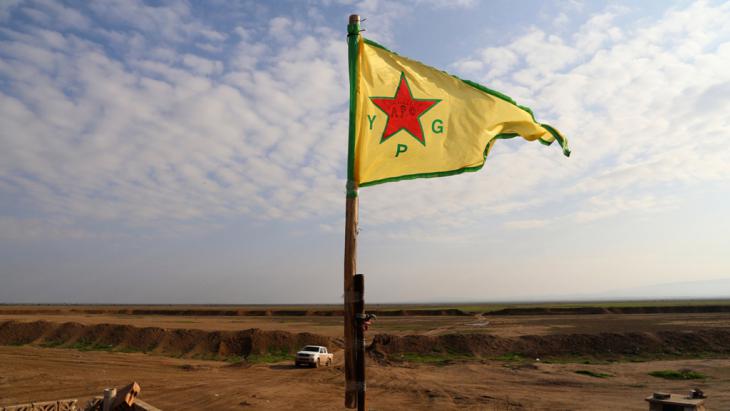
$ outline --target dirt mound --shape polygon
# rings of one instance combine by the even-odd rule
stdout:
[[[380,357],[388,357],[395,354],[410,353],[425,355],[444,354],[455,354],[484,357],[495,357],[510,354],[516,354],[527,357],[591,356],[607,358],[618,356],[661,355],[685,355],[707,353],[730,354],[730,330],[705,330],[688,332],[668,331],[653,333],[610,333],[588,334],[531,335],[509,338],[486,334],[447,334],[436,336],[415,335],[399,336],[380,334],[374,336],[372,343],[368,349]]]
[[[705,329],[707,330],[577,334],[528,335],[516,337],[505,337],[482,333],[457,333],[437,335],[411,335],[399,336],[387,334],[376,334],[368,348],[375,357],[386,359],[398,354],[409,353],[427,355],[464,355],[488,358],[515,354],[527,357],[591,356],[601,358],[650,355],[730,354],[730,329]],[[266,331],[254,328],[236,331],[210,331],[190,329],[167,329],[156,327],[135,327],[130,325],[112,324],[85,325],[73,322],[55,323],[44,321],[27,322],[8,321],[0,323],[0,345],[32,344],[49,347],[63,347],[83,349],[151,352],[167,355],[187,357],[219,358],[224,357],[292,353],[305,344],[325,345],[331,348],[342,346],[342,340],[310,333],[294,333],[283,331]]]
[[[59,324],[45,321],[27,322],[7,321],[0,324],[0,344],[5,345],[33,344],[50,347],[65,347],[85,349],[153,352],[168,355],[189,357],[198,356],[207,357],[214,356],[225,357],[234,356],[245,357],[270,353],[293,353],[303,345],[312,344],[334,347],[339,344],[338,340],[310,333],[291,333],[283,331],[265,331],[258,329],[249,329],[237,331],[209,331],[185,329],[166,329],[154,327],[140,328],[128,325],[110,324],[87,325],[71,322]]]
[[[38,321],[28,323],[11,321],[0,324],[0,343],[7,345],[18,345],[27,344],[36,340],[53,329],[54,324],[46,321]]]

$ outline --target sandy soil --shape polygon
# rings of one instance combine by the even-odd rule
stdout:
[[[297,369],[286,363],[246,367],[217,362],[180,359],[140,354],[93,352],[23,346],[19,347],[0,347],[0,405],[65,398],[85,399],[101,393],[105,387],[124,385],[134,380],[142,385],[141,399],[167,410],[231,410],[254,409],[298,410],[342,410],[343,378],[340,355],[334,367],[318,369]],[[368,409],[383,410],[408,409],[470,409],[493,410],[549,409],[553,410],[604,409],[647,410],[643,398],[658,390],[683,393],[694,387],[702,388],[709,396],[706,404],[710,410],[730,409],[730,359],[705,360],[664,361],[602,365],[532,363],[518,366],[492,361],[462,363],[440,366],[423,365],[393,366],[368,365]],[[668,381],[648,376],[649,371],[688,368],[708,375],[709,379],[692,381]],[[605,379],[576,374],[575,370],[590,370],[614,375]]]

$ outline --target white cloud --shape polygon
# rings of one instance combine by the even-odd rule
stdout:
[[[621,7],[612,7],[606,11],[590,18],[574,36],[575,41],[575,45],[581,53],[590,55],[594,53],[607,43],[620,41],[623,35],[622,30],[614,24],[615,19],[628,11],[628,9]]]
[[[476,0],[421,0],[417,2],[424,4],[422,5],[438,8],[464,8],[468,9],[476,6],[477,2]]]
[[[344,37],[325,28],[309,30],[285,17],[274,18],[261,28],[234,26],[227,32],[201,23],[185,4],[152,7],[138,1],[93,3],[94,20],[85,15],[88,36],[64,29],[64,20],[5,30],[0,49],[0,75],[9,86],[0,90],[0,146],[0,192],[5,199],[31,204],[30,213],[64,219],[69,230],[81,222],[112,221],[134,226],[163,227],[169,222],[186,223],[240,217],[292,220],[319,218],[325,231],[342,215],[347,122],[347,65]],[[726,22],[730,6],[699,3],[671,11],[658,20],[616,28],[614,21],[625,11],[613,8],[591,18],[576,32],[561,38],[534,27],[504,46],[483,49],[457,63],[455,67],[532,107],[538,119],[559,126],[571,140],[574,156],[564,160],[558,150],[516,140],[498,142],[482,172],[457,177],[396,183],[362,190],[362,227],[391,237],[401,235],[387,228],[394,222],[403,223],[403,235],[422,236],[426,225],[443,230],[471,225],[490,216],[506,216],[505,229],[534,228],[551,224],[552,218],[512,217],[512,213],[528,214],[552,204],[572,203],[572,220],[584,222],[630,212],[667,209],[681,200],[661,194],[661,185],[727,180],[730,175],[730,150],[727,145],[730,44]],[[403,6],[364,0],[356,6],[385,38]],[[48,19],[55,6],[33,3],[31,8]],[[93,22],[97,19],[112,21],[103,27]],[[199,50],[179,46],[198,43]]]
[[[617,197],[605,195],[598,195],[588,199],[587,204],[588,206],[574,215],[574,220],[579,223],[592,221],[617,215],[626,212],[654,212],[669,209],[675,206],[677,199],[669,197],[665,198],[657,198],[652,195],[642,195],[630,197]]]
[[[91,24],[88,18],[75,9],[65,6],[60,3],[49,0],[33,0],[26,3],[22,8],[22,12],[31,18],[42,24],[54,24],[60,27],[81,30],[87,29]],[[6,11],[18,3],[11,1]]]
[[[5,20],[9,19],[11,11],[19,4],[21,3],[21,0],[7,0],[0,3],[0,20]]]
[[[269,23],[269,34],[274,38],[282,42],[286,42],[293,39],[292,30],[293,21],[286,17],[279,16],[272,19]]]
[[[505,46],[486,49],[456,64],[455,68],[467,71],[533,108],[538,119],[558,126],[570,138],[574,155],[564,164],[559,165],[564,180],[569,184],[554,194],[577,197],[576,221],[588,221],[635,210],[664,210],[674,200],[657,200],[666,185],[694,185],[707,181],[727,181],[730,177],[730,149],[726,143],[730,122],[725,114],[728,101],[726,90],[730,80],[730,71],[723,68],[730,59],[730,29],[725,22],[730,15],[730,4],[714,5],[698,2],[681,9],[672,9],[655,22],[643,20],[618,29],[613,21],[628,10],[613,7],[591,18],[568,40],[553,37],[536,28]],[[502,68],[502,61],[495,58],[501,54],[509,70]],[[518,164],[526,159],[514,158]]]
[[[204,23],[193,15],[189,4],[185,2],[169,2],[162,5],[150,5],[141,0],[110,0],[102,2],[92,2],[89,6],[95,18],[106,22],[106,27],[98,26],[93,27],[95,31],[105,31],[107,26],[122,30],[133,29],[136,33],[126,32],[120,36],[120,40],[135,45],[139,48],[143,48],[158,38],[172,45],[187,43],[197,39],[199,48],[214,48],[229,37],[226,33],[223,33]]]
[[[77,221],[110,221],[157,228],[165,225],[164,221],[204,221],[214,218],[246,215],[256,218],[302,219],[332,213],[341,192],[345,147],[338,143],[345,134],[347,77],[345,42],[328,32],[318,36],[297,34],[300,41],[288,50],[273,50],[242,38],[231,54],[231,65],[189,52],[181,53],[171,45],[185,36],[220,41],[228,37],[195,22],[186,7],[150,7],[137,2],[95,4],[96,12],[123,22],[142,32],[160,30],[164,39],[136,44],[137,32],[117,32],[120,46],[113,54],[93,40],[33,26],[12,30],[11,39],[2,43],[0,73],[13,86],[0,93],[3,153],[0,170],[4,184],[16,191],[12,197],[31,202],[33,212]]]
[[[30,242],[30,241],[63,240],[75,240],[99,238],[98,234],[74,227],[72,223],[57,220],[49,221],[41,219],[5,217],[0,216],[0,239],[4,240]]]
[[[541,219],[531,219],[527,220],[519,220],[509,221],[504,224],[505,227],[509,229],[525,229],[530,230],[544,227],[551,223],[549,220]]]
[[[214,61],[194,55],[190,54],[185,54],[182,58],[183,64],[192,69],[195,73],[205,75],[209,75],[218,74],[222,72],[223,68],[222,62],[218,61]]]

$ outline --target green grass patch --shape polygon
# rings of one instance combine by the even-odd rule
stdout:
[[[284,361],[293,361],[294,356],[286,351],[280,351],[274,350],[264,354],[252,354],[247,357],[236,355],[221,356],[216,353],[209,353],[195,354],[192,358],[200,360],[215,361],[224,361],[231,364],[237,364],[242,362],[255,363],[274,363]],[[178,358],[182,358],[181,354]]]
[[[251,354],[245,358],[247,362],[252,363],[273,363],[285,361],[293,361],[295,356],[284,350],[271,350],[267,353],[261,354]]]
[[[231,356],[227,356],[225,359],[226,362],[230,364],[237,364],[242,362],[245,361],[245,358],[241,356],[235,355]]]
[[[524,361],[525,359],[524,357],[517,353],[508,353],[496,357],[493,359],[500,361],[515,362]]]
[[[600,359],[581,356],[569,357],[551,357],[542,359],[541,362],[548,364],[574,364],[597,365],[605,365],[617,362],[617,359]]]
[[[410,353],[403,353],[396,356],[396,359],[408,362],[418,363],[443,365],[452,361],[467,360],[471,360],[475,358],[471,355],[455,353],[432,353],[428,354]]]
[[[577,374],[584,375],[596,378],[606,378],[613,377],[613,375],[605,373],[596,372],[588,370],[578,370],[574,372]]]
[[[660,371],[654,371],[647,374],[654,377],[661,378],[671,380],[683,380],[700,379],[704,379],[708,377],[701,373],[690,370],[664,370]]]
[[[193,357],[192,358],[200,360],[213,361],[224,361],[226,357],[222,357],[215,353],[201,353],[203,354],[199,354],[193,355]]]
[[[46,348],[56,348],[75,349],[81,351],[110,351],[124,353],[147,353],[147,351],[138,348],[130,347],[123,347],[115,349],[113,345],[100,343],[96,343],[85,340],[80,340],[69,346],[65,346],[66,342],[59,340],[46,340],[38,344],[39,347]]]
[[[187,371],[194,371],[207,370],[211,368],[208,366],[203,365],[187,364],[183,364],[178,367],[181,369]]]
[[[100,343],[96,343],[84,340],[80,340],[68,347],[74,349],[81,351],[112,351],[113,347],[112,345]]]

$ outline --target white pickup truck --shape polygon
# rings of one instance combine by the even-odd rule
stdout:
[[[295,360],[295,366],[305,365],[319,367],[322,365],[331,366],[333,359],[333,354],[329,353],[326,347],[322,346],[308,345],[302,348],[296,355]]]

